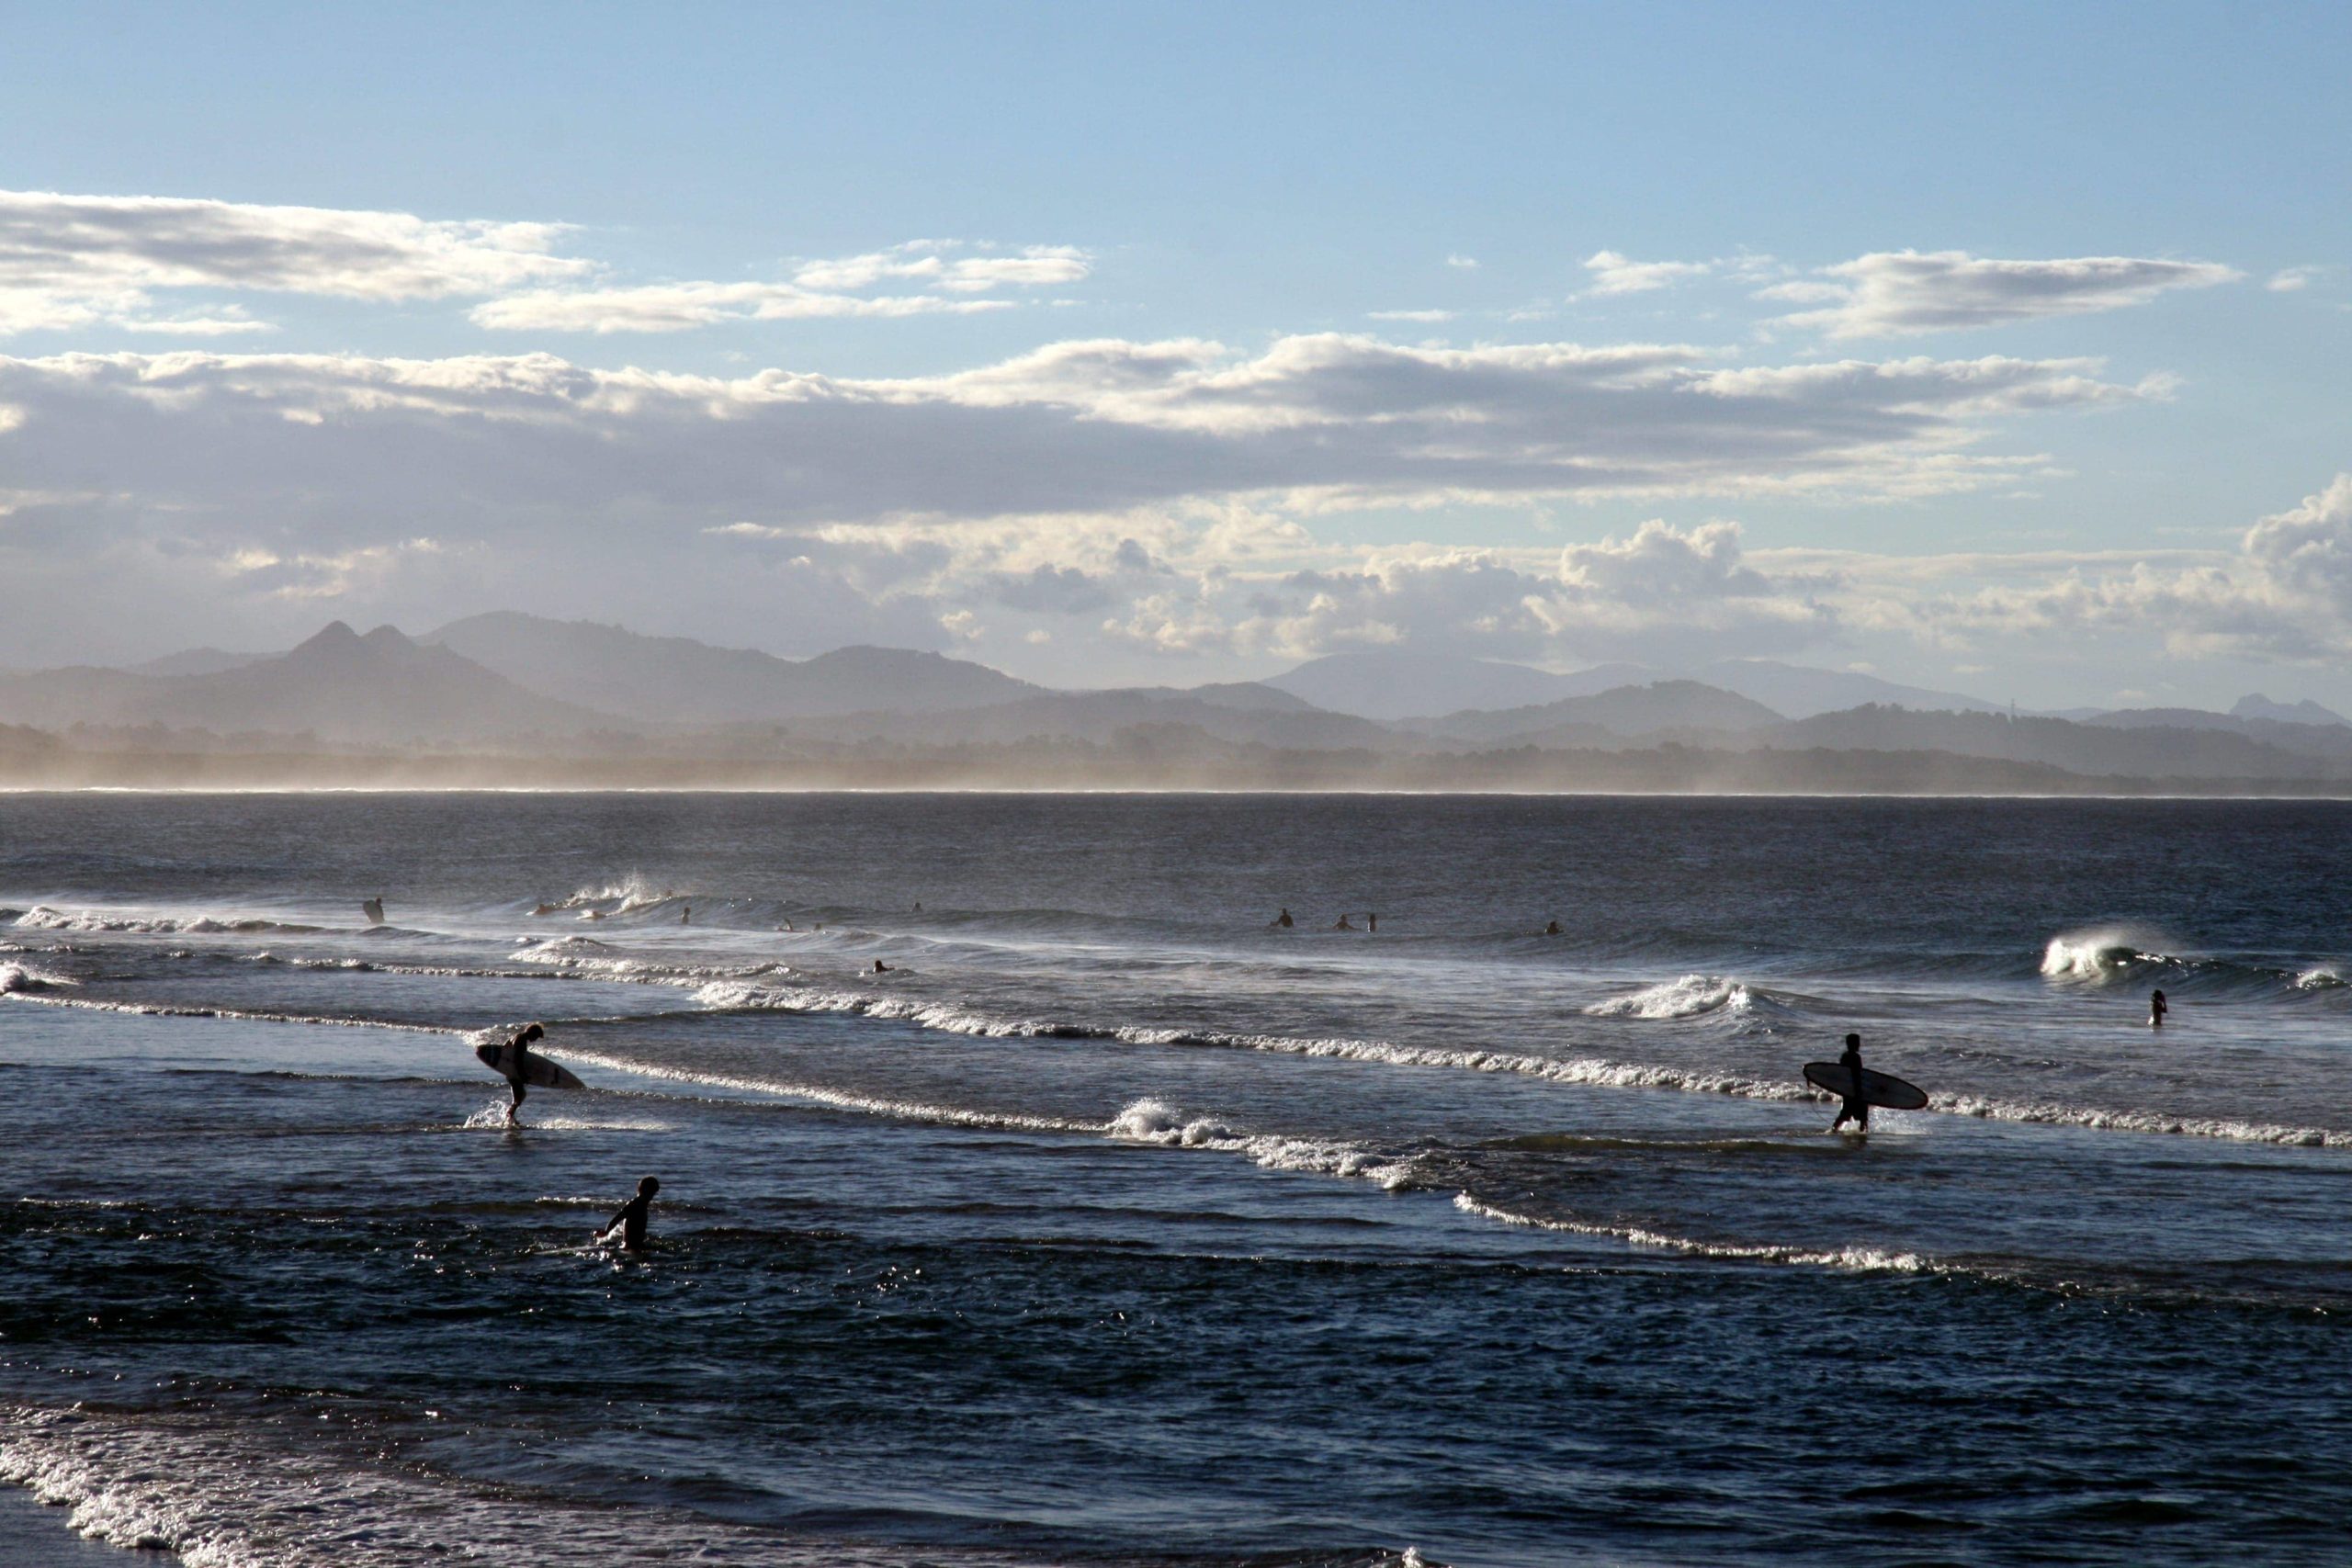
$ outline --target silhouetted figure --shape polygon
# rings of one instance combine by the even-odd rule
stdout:
[[[648,1242],[648,1223],[650,1201],[660,1190],[659,1179],[649,1175],[641,1179],[636,1193],[597,1235],[595,1240],[600,1243],[610,1240],[616,1229],[620,1232],[620,1244],[624,1249],[634,1252],[645,1251]]]
[[[1543,933],[1546,935],[1556,935],[1563,934],[1561,926],[1555,919],[1547,922]]]
[[[362,906],[363,913],[371,926],[380,926],[386,923],[381,897],[379,896],[364,901]]]
[[[1840,1111],[1829,1128],[1830,1133],[1837,1133],[1849,1120],[1855,1123],[1858,1131],[1867,1133],[1870,1107],[1863,1096],[1861,1077],[1863,1070],[1860,1050],[1860,1035],[1849,1032],[1838,1062],[1849,1071],[1852,1091],[1844,1096]]]
[[[1366,930],[1370,932],[1377,932],[1377,913],[1368,913]]]
[[[1283,907],[1272,925],[1277,929],[1291,929],[1295,924],[1294,919],[1287,908]]]
[[[913,905],[913,912],[918,913],[922,912],[922,906],[920,900],[916,900]]]
[[[886,964],[883,961],[876,959],[874,963],[874,973],[878,974],[892,972],[891,967]]]
[[[682,906],[681,924],[690,924],[691,919],[691,905]]]
[[[511,1055],[507,1057],[507,1071],[512,1095],[505,1120],[509,1126],[519,1125],[518,1111],[527,1094],[526,1079],[531,1060],[528,1049],[530,1043],[545,1038],[543,1027],[534,1021],[510,1039]]]
[[[2169,1008],[2164,992],[2157,988],[2152,994],[2149,1021],[2150,1028],[2160,1028],[2164,1025]]]
[[[1344,913],[1339,917],[1331,929],[1335,931],[1351,931],[1357,929],[1351,924],[1349,915]]]

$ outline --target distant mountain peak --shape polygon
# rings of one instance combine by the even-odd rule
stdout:
[[[358,634],[345,622],[338,619],[331,621],[318,632],[297,646],[293,651],[298,653],[307,649],[319,649],[354,645],[360,641]]]
[[[2310,699],[2286,704],[2275,702],[2258,692],[2240,698],[2229,711],[2235,717],[2352,728],[2352,720]]]

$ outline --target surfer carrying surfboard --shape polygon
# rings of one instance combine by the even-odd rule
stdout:
[[[1860,1132],[1867,1133],[1870,1105],[1863,1096],[1863,1068],[1860,1052],[1860,1035],[1849,1032],[1845,1038],[1844,1047],[1838,1058],[1839,1065],[1848,1070],[1852,1089],[1842,1098],[1841,1108],[1828,1131],[1835,1134],[1850,1119]]]
[[[512,1097],[505,1122],[511,1126],[518,1124],[519,1108],[526,1097],[528,1078],[532,1063],[528,1051],[531,1043],[544,1038],[544,1029],[535,1021],[514,1035],[509,1041],[510,1052],[506,1065]]]
[[[1802,1072],[1805,1081],[1815,1088],[1838,1097],[1842,1107],[1828,1131],[1835,1134],[1851,1121],[1859,1132],[1867,1133],[1870,1109],[1874,1106],[1898,1111],[1913,1111],[1927,1108],[1930,1098],[1915,1084],[1861,1066],[1860,1034],[1847,1034],[1844,1048],[1837,1061],[1806,1063]]]

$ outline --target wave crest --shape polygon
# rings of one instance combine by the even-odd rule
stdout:
[[[1593,1004],[1583,1010],[1589,1016],[1660,1021],[1696,1017],[1722,1010],[1742,1013],[1750,1010],[1755,998],[1747,986],[1735,979],[1691,973],[1673,981],[1658,983],[1623,996]]]

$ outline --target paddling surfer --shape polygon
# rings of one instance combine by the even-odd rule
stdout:
[[[2152,993],[2149,1023],[2150,1028],[2162,1028],[2169,1010],[2165,994],[2160,988]]]
[[[504,1073],[509,1079],[512,1095],[505,1120],[508,1126],[519,1126],[518,1111],[527,1094],[527,1078],[532,1060],[528,1049],[530,1043],[545,1038],[543,1027],[535,1021],[515,1033],[509,1041]]]
[[[650,1204],[661,1187],[658,1179],[650,1175],[641,1179],[635,1194],[594,1237],[597,1243],[610,1242],[616,1230],[620,1231],[620,1246],[627,1251],[641,1252],[647,1249]]]
[[[1851,1090],[1843,1096],[1843,1104],[1828,1131],[1836,1134],[1850,1119],[1855,1124],[1858,1132],[1867,1133],[1870,1107],[1863,1094],[1860,1035],[1849,1032],[1845,1038],[1845,1044],[1838,1061],[1848,1071]]]

